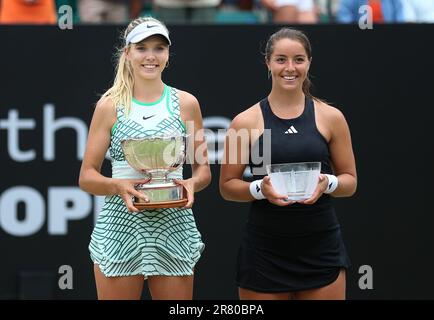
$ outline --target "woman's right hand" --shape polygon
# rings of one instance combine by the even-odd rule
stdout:
[[[133,197],[136,197],[142,199],[146,202],[149,202],[149,200],[146,196],[135,189],[135,185],[148,183],[150,179],[113,179],[115,186],[117,194],[121,197],[124,202],[126,207],[129,212],[139,212],[140,210],[133,205]]]
[[[295,201],[291,201],[287,200],[287,196],[286,195],[282,195],[276,192],[273,187],[271,183],[270,178],[269,176],[265,176],[263,179],[262,184],[261,191],[262,189],[262,194],[266,197],[268,201],[276,205],[281,206],[286,206],[295,203]]]

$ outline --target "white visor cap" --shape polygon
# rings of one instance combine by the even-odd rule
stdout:
[[[137,43],[151,36],[156,35],[160,35],[166,38],[170,46],[171,43],[167,29],[161,24],[157,22],[153,21],[147,21],[138,25],[127,35],[126,40],[126,45],[129,45],[131,43]]]

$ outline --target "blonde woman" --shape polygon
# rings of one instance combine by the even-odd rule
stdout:
[[[193,271],[204,247],[191,208],[194,201],[194,193],[204,189],[210,182],[211,178],[202,131],[202,119],[199,103],[193,95],[169,86],[162,81],[161,74],[168,64],[170,41],[168,30],[163,23],[155,19],[147,17],[136,19],[129,24],[124,34],[124,47],[120,50],[116,75],[113,86],[104,94],[97,104],[90,127],[88,141],[80,173],[79,184],[82,189],[93,194],[107,196],[93,231],[89,247],[94,269],[98,299],[140,299],[145,278],[147,279],[152,299],[193,299]],[[192,161],[192,177],[183,181],[182,167],[171,174],[187,189],[188,202],[184,208],[175,208],[139,211],[132,203],[132,196],[145,198],[134,189],[135,184],[147,182],[126,163],[120,144],[121,140],[130,137],[164,134],[189,133],[194,139],[194,151],[201,147],[202,161]],[[108,147],[112,160],[112,178],[106,177],[99,172]]]

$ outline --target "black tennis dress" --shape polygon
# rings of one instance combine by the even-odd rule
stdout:
[[[282,292],[291,292],[323,287],[335,281],[341,269],[350,267],[350,261],[342,238],[339,224],[329,195],[323,194],[316,203],[309,205],[297,203],[283,207],[276,206],[267,200],[254,200],[251,205],[238,256],[237,283],[239,287],[259,292],[277,293]],[[281,119],[272,112],[267,97],[260,102],[265,129],[271,129],[271,164],[320,161],[322,173],[332,174],[328,144],[317,128],[315,120],[314,105],[312,98],[306,98],[304,110],[299,117],[291,119]],[[263,134],[257,142],[262,151]],[[250,169],[263,165],[253,164],[250,158]],[[254,175],[254,179],[262,179],[264,175]]]

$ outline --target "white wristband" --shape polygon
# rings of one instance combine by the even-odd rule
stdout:
[[[325,174],[326,177],[327,175],[328,180],[328,184],[326,189],[324,192],[324,193],[329,194],[335,191],[338,186],[338,179],[335,175]]]
[[[259,200],[266,199],[266,198],[262,193],[261,186],[262,188],[262,179],[258,179],[260,180],[256,180],[250,183],[249,189],[251,194],[255,199]]]

